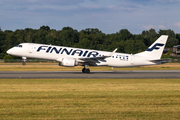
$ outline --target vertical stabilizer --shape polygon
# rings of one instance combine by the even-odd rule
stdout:
[[[147,50],[143,52],[136,54],[137,55],[149,58],[150,59],[160,59],[162,55],[163,51],[167,41],[168,36],[166,35],[161,35]]]

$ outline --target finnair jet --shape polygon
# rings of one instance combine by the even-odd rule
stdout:
[[[50,60],[58,61],[60,66],[73,67],[79,65],[85,66],[82,70],[83,73],[90,73],[90,69],[87,67],[92,66],[99,66],[120,67],[134,67],[139,66],[154,65],[161,64],[165,62],[161,57],[168,37],[167,35],[162,35],[145,51],[140,53],[134,54],[132,54],[116,53],[117,48],[112,52],[103,51],[86,49],[67,47],[41,44],[29,43],[22,43],[8,50],[7,53],[11,55],[22,57],[22,59],[31,58],[43,59]],[[25,65],[25,63],[22,64]]]

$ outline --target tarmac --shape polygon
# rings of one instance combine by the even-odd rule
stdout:
[[[80,71],[0,71],[0,79],[18,79],[16,78],[23,79],[27,79],[44,78],[42,79],[49,78],[180,78],[180,70],[143,70],[145,71],[138,70],[134,70],[132,71],[91,71],[91,73],[83,73]]]

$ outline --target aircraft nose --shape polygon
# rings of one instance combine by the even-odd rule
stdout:
[[[7,52],[7,54],[12,54],[12,49],[9,49]]]

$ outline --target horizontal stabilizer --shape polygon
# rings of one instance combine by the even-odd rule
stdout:
[[[148,60],[151,62],[156,62],[154,63],[158,62],[161,62],[161,64],[165,63],[169,63],[167,62],[171,59],[158,59],[154,60]]]

